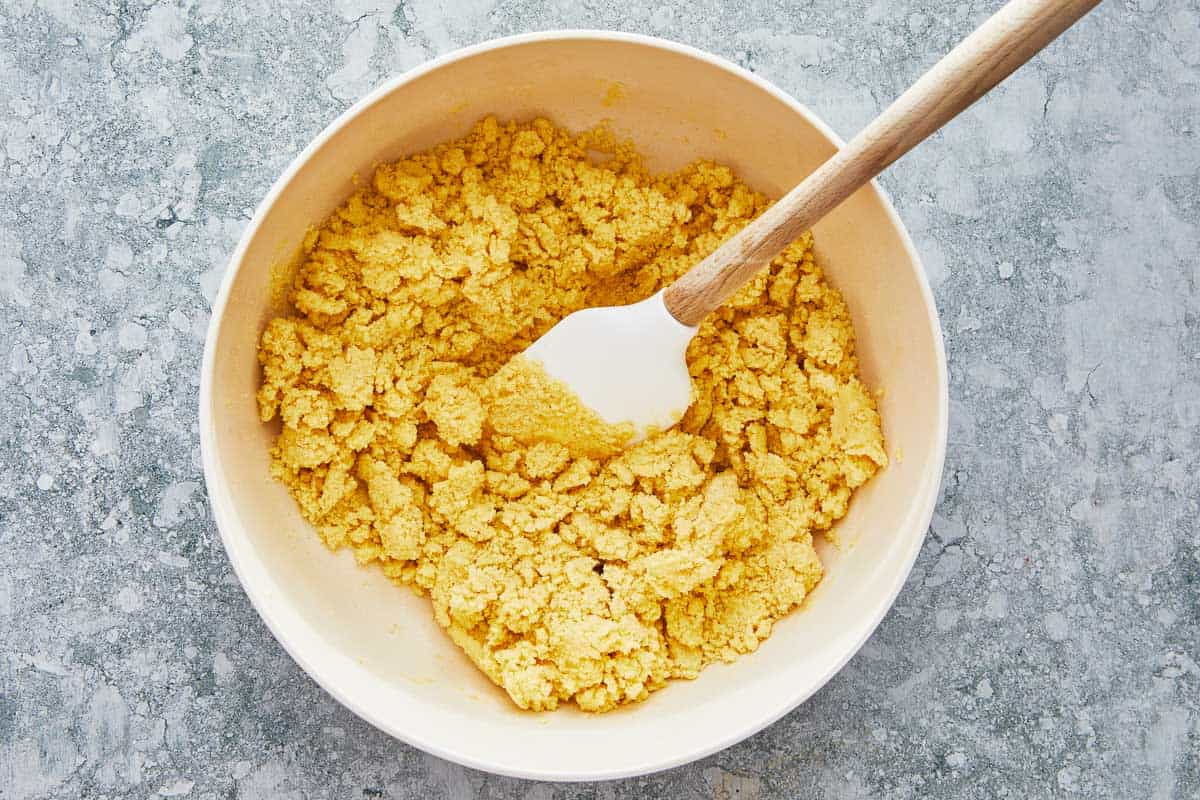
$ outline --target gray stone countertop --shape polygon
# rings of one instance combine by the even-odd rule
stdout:
[[[743,798],[1186,798],[1200,794],[1200,5],[1194,0],[1110,0],[1028,67],[882,178],[927,264],[948,341],[952,427],[942,495],[927,543],[897,604],[860,654],[809,702],[752,739],[692,765],[638,780],[572,786],[529,783],[470,771],[399,744],[349,713],[314,684],[273,640],[233,576],[205,501],[197,437],[197,382],[208,311],[227,259],[259,199],[293,156],[340,111],[382,79],[455,47],[515,32],[569,26],[650,32],[716,52],[772,80],[848,135],[997,6],[997,2],[846,0],[670,3],[341,0],[335,3],[7,0],[0,9],[0,703],[0,799],[48,798]]]

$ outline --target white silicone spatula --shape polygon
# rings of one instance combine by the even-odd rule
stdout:
[[[626,306],[584,309],[563,319],[524,352],[529,359],[540,362],[548,374],[565,382],[589,408],[611,423],[631,422],[641,436],[650,428],[666,429],[678,421],[691,401],[691,380],[685,361],[685,350],[703,318],[723,303],[795,239],[846,198],[1008,76],[1096,5],[1100,0],[1012,0],[935,65],[848,144],[750,224],[672,284],[645,301]]]

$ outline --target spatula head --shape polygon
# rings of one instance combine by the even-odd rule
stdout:
[[[554,326],[524,352],[525,357],[540,363],[550,376],[566,383],[588,407],[612,424],[632,423],[640,440],[651,430],[669,428],[681,418],[692,400],[692,385],[685,358],[687,346],[698,329],[678,322],[666,308],[661,292],[643,301],[625,306],[591,308],[572,313]]]

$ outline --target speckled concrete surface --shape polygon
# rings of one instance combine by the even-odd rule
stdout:
[[[702,762],[642,780],[579,786],[538,785],[463,770],[396,743],[344,710],[310,681],[271,638],[233,577],[206,506],[197,445],[196,396],[203,335],[223,266],[259,198],[293,155],[339,111],[383,78],[457,46],[517,31],[575,26],[652,32],[718,52],[773,80],[849,134],[994,7],[992,2],[655,3],[644,7],[622,3],[348,0],[329,6],[210,0],[174,3],[7,0],[0,11],[0,607],[0,799],[89,797],[290,798],[776,798],[1195,797],[1200,791],[1200,508],[1200,7],[1195,0],[1112,0],[1022,73],[883,178],[925,257],[946,331],[951,364],[952,427],[943,496],[925,549],[899,602],[861,654],[815,698],[760,735]]]

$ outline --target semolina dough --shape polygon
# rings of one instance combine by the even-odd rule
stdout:
[[[703,324],[688,352],[695,401],[677,426],[624,449],[621,431],[591,425],[571,392],[516,355],[561,318],[583,307],[643,300],[696,263],[769,205],[725,167],[701,161],[671,175],[650,175],[633,150],[598,130],[574,136],[545,120],[507,124],[487,117],[464,138],[379,168],[371,179],[309,237],[290,298],[294,311],[267,324],[258,349],[264,375],[257,399],[263,421],[282,420],[271,466],[330,548],[351,548],[359,561],[430,597],[437,621],[474,662],[523,709],[545,710],[568,701],[595,712],[643,699],[673,678],[693,678],[708,664],[752,652],[821,579],[822,567],[812,540],[845,514],[852,492],[887,463],[875,402],[857,376],[853,331],[845,304],[815,263],[807,233]]]

